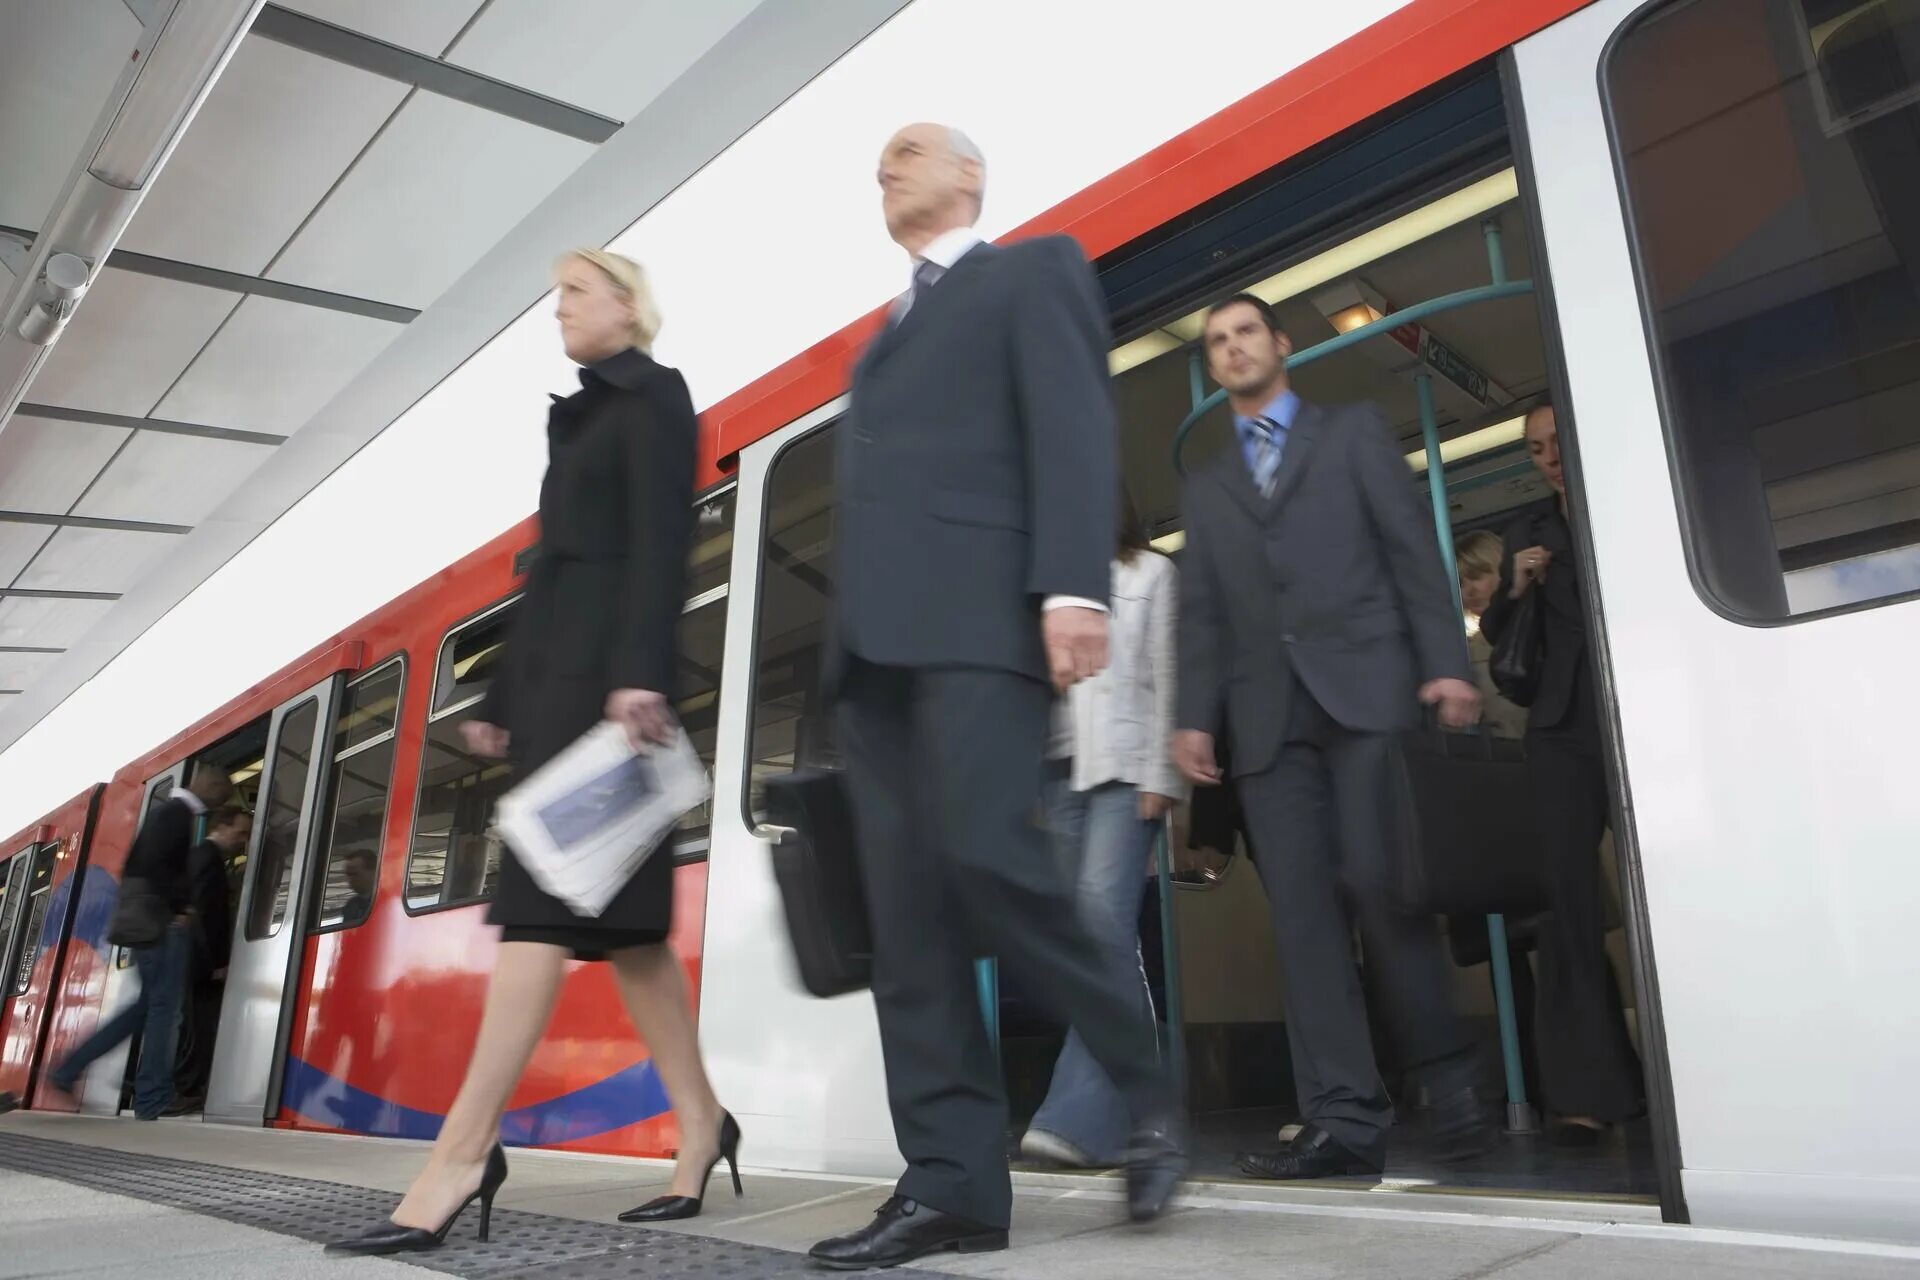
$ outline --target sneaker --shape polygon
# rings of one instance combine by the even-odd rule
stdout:
[[[1029,1128],[1021,1139],[1020,1150],[1023,1157],[1038,1162],[1077,1168],[1091,1168],[1102,1167],[1087,1152],[1062,1137],[1044,1130]]]

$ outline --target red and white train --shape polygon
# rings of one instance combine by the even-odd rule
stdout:
[[[1207,389],[1191,357],[1199,309],[1241,287],[1273,299],[1303,347],[1446,298],[1300,370],[1307,398],[1380,400],[1407,437],[1410,483],[1427,484],[1418,389],[1432,391],[1445,520],[1456,532],[1489,525],[1537,491],[1515,446],[1519,408],[1549,394],[1560,408],[1611,756],[1622,929],[1617,938],[1650,1096],[1647,1183],[1668,1220],[1920,1241],[1919,951],[1907,939],[1920,889],[1912,641],[1920,620],[1920,163],[1920,10],[1900,0],[1354,0],[1339,4],[1056,5],[918,0],[614,241],[653,268],[669,323],[660,351],[703,399],[702,498],[678,706],[714,769],[714,802],[679,832],[676,949],[697,982],[703,1038],[719,1092],[752,1134],[754,1164],[883,1175],[896,1167],[873,1017],[864,997],[812,1001],[793,980],[753,784],[822,753],[815,663],[832,533],[831,433],[855,354],[906,275],[866,184],[880,140],[905,118],[952,120],[988,151],[988,234],[1073,233],[1096,263],[1112,307],[1126,472],[1164,547],[1179,543],[1173,431]],[[207,1120],[424,1138],[448,1106],[478,1018],[494,935],[481,917],[499,853],[487,823],[505,768],[466,757],[456,727],[482,690],[536,530],[526,521],[448,565],[427,525],[500,529],[531,508],[543,397],[568,377],[543,305],[496,338],[72,698],[0,757],[0,1009],[0,1086],[58,1110],[45,1072],[131,990],[132,969],[103,939],[121,866],[145,805],[196,760],[228,767],[257,811],[252,847],[235,863],[237,919]],[[575,971],[506,1122],[511,1142],[656,1156],[675,1145],[663,1092],[600,966]],[[1257,885],[1244,870],[1171,893],[1188,1042],[1244,1059],[1285,1016],[1268,974]],[[104,1063],[88,1077],[83,1110],[116,1113],[124,1072]],[[1579,1190],[1522,1171],[1511,1185],[1551,1194]],[[527,474],[461,488],[467,478],[526,463]],[[1245,1060],[1205,1081],[1281,1067]],[[1203,418],[1192,451],[1225,437]]]

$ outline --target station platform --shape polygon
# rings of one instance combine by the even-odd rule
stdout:
[[[432,1274],[466,1277],[648,1276],[669,1280],[822,1275],[802,1255],[813,1240],[858,1226],[888,1192],[881,1182],[748,1168],[746,1198],[716,1195],[700,1219],[651,1230],[621,1226],[615,1214],[666,1189],[665,1163],[531,1151],[509,1152],[512,1174],[496,1205],[491,1244],[475,1240],[476,1214],[465,1216],[442,1249],[403,1261],[326,1259],[315,1242],[380,1221],[420,1165],[421,1143],[235,1128],[186,1120],[151,1123],[15,1112],[0,1122],[0,1277],[84,1276],[210,1279],[249,1276],[395,1277]],[[1115,1178],[1018,1173],[1014,1248],[1004,1253],[929,1260],[906,1275],[1197,1280],[1417,1277],[1433,1280],[1582,1280],[1628,1276],[1652,1280],[1881,1280],[1920,1276],[1920,1248],[1817,1241],[1664,1226],[1640,1205],[1417,1193],[1388,1184],[1369,1190],[1196,1182],[1167,1220],[1141,1229],[1121,1221]]]

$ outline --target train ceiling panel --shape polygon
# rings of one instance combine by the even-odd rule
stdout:
[[[77,643],[112,607],[111,602],[86,599],[0,598],[0,648],[67,648]]]
[[[393,322],[257,296],[246,299],[155,409],[156,417],[285,436],[293,434],[400,333],[402,326]],[[250,370],[273,368],[273,378],[250,378]]]
[[[64,515],[78,502],[95,475],[110,462],[132,432],[127,428],[44,418],[18,413],[0,434],[0,511]]]
[[[483,5],[483,0],[284,0],[281,6],[417,52],[439,57]]]
[[[0,524],[0,576],[10,582],[28,566],[47,541],[53,530],[44,525],[12,524]],[[0,638],[0,647],[9,642]]]
[[[0,649],[0,689],[20,689],[44,672],[57,658],[58,654],[26,652],[11,652]]]
[[[136,586],[144,574],[177,545],[178,535],[132,530],[67,527],[55,530],[52,537],[15,582],[18,589],[103,593],[122,593]]]
[[[37,228],[56,200],[107,96],[121,72],[127,51],[140,29],[140,23],[122,3],[76,3],[72,0],[9,0],[0,13],[0,226]],[[0,287],[11,282],[0,275]]]
[[[204,518],[272,452],[271,446],[140,430],[100,474],[73,512],[78,517],[190,526]]]
[[[110,268],[102,271],[29,389],[30,402],[135,417],[148,415],[241,300],[232,293]]]

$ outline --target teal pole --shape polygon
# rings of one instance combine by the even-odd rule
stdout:
[[[1422,371],[1415,376],[1422,435],[1427,461],[1426,471],[1435,527],[1447,579],[1451,585],[1455,609],[1464,615],[1456,567],[1444,468],[1437,426],[1437,418],[1430,372]]]
[[[976,976],[984,1026],[998,1061],[1001,1049],[1000,1039],[999,998],[997,978],[997,962],[992,958],[982,958],[976,961]]]
[[[1491,282],[1496,286],[1504,285],[1508,282],[1502,234],[1498,220],[1490,217],[1482,223],[1488,255]]]

